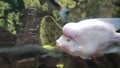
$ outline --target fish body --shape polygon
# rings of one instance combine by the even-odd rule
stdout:
[[[57,48],[62,51],[74,56],[79,56],[84,59],[89,59],[93,56],[101,56],[106,53],[112,53],[113,51],[116,52],[120,51],[120,48],[117,48],[117,46],[115,44],[120,42],[120,33],[117,33],[118,28],[116,29],[115,25],[112,24],[108,22],[108,19],[107,21],[102,19],[103,20],[97,19],[86,19],[88,20],[84,20],[77,23],[73,22],[65,24],[62,29],[63,33],[63,34],[60,38],[59,37],[56,41]],[[117,50],[114,49],[119,49]]]

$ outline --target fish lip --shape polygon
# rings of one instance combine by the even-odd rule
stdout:
[[[64,52],[68,54],[71,54],[70,49],[69,51],[69,47],[68,49],[67,47],[62,45],[59,45],[55,47],[62,52]]]
[[[57,39],[56,44],[57,47],[63,46],[62,45]]]
[[[57,40],[56,42],[56,48],[61,51],[63,51],[63,47]]]
[[[63,46],[61,45],[60,44],[56,42],[57,47],[58,46]]]
[[[57,39],[56,44],[56,49],[60,50],[61,52],[65,52],[69,54],[70,54],[70,52],[69,48],[64,45],[62,45]]]

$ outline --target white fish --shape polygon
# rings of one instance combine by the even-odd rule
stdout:
[[[120,26],[120,18],[110,18],[106,19],[106,18],[101,19],[103,18],[100,18],[96,19],[89,19],[81,21],[77,23],[71,22],[73,23],[67,23],[67,24],[63,26],[62,31],[63,31],[63,35],[58,39],[56,41],[57,48],[62,51],[74,56],[79,56],[84,59],[89,59],[93,56],[101,56],[106,53],[110,53],[119,52],[120,50],[120,48],[116,45],[114,44],[118,44],[120,41],[120,33],[115,32],[118,30],[119,30]]]

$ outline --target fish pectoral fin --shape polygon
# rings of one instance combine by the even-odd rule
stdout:
[[[120,52],[120,47],[114,47],[112,48],[107,50],[105,53],[116,53]]]

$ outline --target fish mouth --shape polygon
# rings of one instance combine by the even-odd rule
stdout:
[[[58,43],[56,47],[59,51],[64,52],[70,54],[70,52],[69,48],[63,45],[58,45]]]
[[[66,50],[64,49],[63,45],[61,45],[58,43],[56,43],[56,48],[61,51],[62,51]]]
[[[62,45],[57,41],[56,42],[56,48],[61,51],[63,51]]]
[[[69,55],[70,53],[70,52],[69,48],[61,43],[57,40],[56,43],[56,47],[59,51],[68,53]]]
[[[58,49],[60,46],[60,48],[64,46],[58,41],[56,41],[56,45]]]

